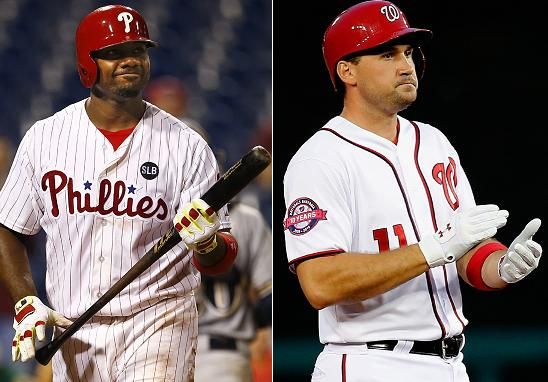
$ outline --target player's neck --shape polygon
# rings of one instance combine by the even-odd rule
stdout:
[[[141,119],[145,111],[146,105],[139,97],[122,103],[110,100],[99,98],[92,95],[85,103],[85,108],[91,122],[98,128],[113,132],[130,128],[135,126]]]
[[[395,142],[397,138],[397,114],[393,114],[389,115],[385,113],[368,111],[367,113],[361,112],[357,112],[345,106],[340,116],[346,119],[352,123],[365,130],[369,131],[386,139],[392,142]]]

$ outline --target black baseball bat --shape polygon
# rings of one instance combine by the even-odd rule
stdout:
[[[136,278],[149,268],[156,261],[182,240],[175,228],[171,227],[145,255],[133,266],[128,270],[126,274],[107,290],[100,298],[57,337],[43,347],[36,351],[35,358],[41,365],[47,365],[55,353],[63,344],[70,337],[94,315]],[[247,153],[222,176],[214,185],[203,194],[201,198],[217,211],[225,205],[268,166],[271,161],[270,153],[261,146],[256,146]]]

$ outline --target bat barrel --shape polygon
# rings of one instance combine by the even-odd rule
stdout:
[[[271,160],[271,155],[263,146],[255,146],[226,172],[222,176],[201,198],[217,211],[235,196],[270,164]]]

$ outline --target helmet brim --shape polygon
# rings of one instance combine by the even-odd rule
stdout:
[[[111,48],[115,46],[133,42],[140,42],[144,43],[149,47],[156,47],[160,44],[155,41],[149,39],[143,38],[139,38],[137,39],[130,39],[123,41],[105,45],[101,47],[102,48],[96,50],[92,50],[91,53],[93,53]]]
[[[410,28],[402,30],[396,32],[383,41],[378,43],[377,45],[369,49],[359,50],[353,52],[341,58],[341,60],[346,60],[353,57],[364,55],[373,55],[384,51],[391,46],[408,44],[414,47],[421,47],[432,38],[433,33],[429,30],[423,29]]]

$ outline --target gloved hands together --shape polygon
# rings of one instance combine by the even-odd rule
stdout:
[[[426,260],[430,267],[435,267],[458,260],[461,257],[473,247],[483,241],[495,235],[498,229],[502,227],[507,223],[508,211],[499,209],[497,205],[479,205],[453,215],[449,223],[441,227],[439,231],[433,235],[424,237],[418,244]]]
[[[208,253],[215,249],[217,245],[215,234],[220,226],[220,221],[216,212],[204,201],[200,199],[195,199],[190,202],[185,204],[175,217],[173,221],[175,227],[188,249],[194,250],[202,254]]]
[[[533,235],[537,232],[541,224],[541,220],[537,218],[529,222],[521,233],[514,239],[505,255],[501,259],[499,263],[499,276],[507,283],[513,283],[518,282],[534,270],[538,265],[542,252],[542,248],[540,244],[532,240]]]
[[[46,326],[58,326],[66,328],[73,323],[61,314],[44,305],[38,297],[34,296],[27,296],[18,301],[15,305],[15,315],[13,326],[15,330],[15,334],[12,345],[12,358],[13,362],[20,360],[24,362],[34,357],[35,353],[35,338],[42,342],[45,338],[45,330]]]

